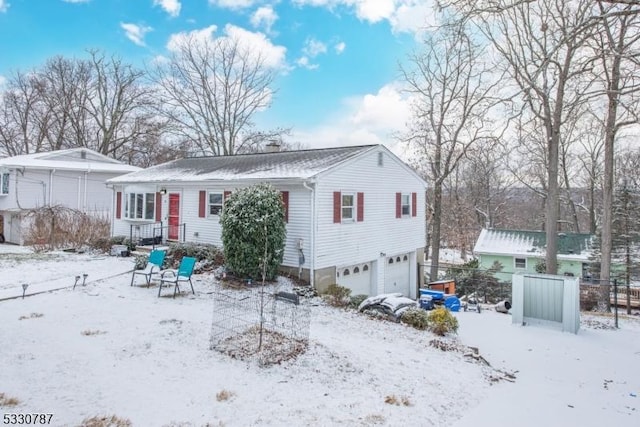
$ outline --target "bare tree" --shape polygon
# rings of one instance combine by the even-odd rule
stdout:
[[[2,113],[0,127],[0,133],[2,148],[9,155],[17,155],[40,151],[46,139],[46,131],[50,114],[43,106],[39,93],[41,82],[36,72],[15,72],[8,79],[5,91],[2,96]]]
[[[87,87],[91,76],[89,67],[86,61],[70,59],[60,56],[56,56],[46,61],[43,67],[37,71],[40,83],[37,87],[39,99],[49,117],[45,131],[47,143],[46,149],[51,150],[73,147],[81,140],[74,137],[74,120],[85,107],[86,94],[82,92]]]
[[[123,157],[138,139],[151,132],[157,132],[162,122],[151,117],[152,92],[150,87],[142,85],[143,73],[115,57],[108,58],[100,51],[90,51],[88,60],[54,57],[47,61],[44,66],[35,69],[29,73],[17,72],[10,77],[6,88],[0,97],[0,145],[6,154],[12,155],[77,147],[87,147],[115,158]]]
[[[581,166],[581,183],[586,187],[587,193],[587,200],[581,203],[581,207],[588,212],[589,218],[588,223],[589,233],[595,234],[598,223],[598,219],[597,212],[600,205],[599,189],[601,185],[603,173],[603,164],[604,128],[595,114],[590,114],[586,117],[588,123],[584,131],[580,140],[580,149],[577,158]]]
[[[559,152],[565,120],[587,100],[584,75],[590,66],[589,60],[582,55],[582,50],[593,29],[590,12],[591,2],[584,0],[568,2],[561,0],[540,0],[535,2],[527,1],[488,1],[478,2],[483,9],[472,11],[476,2],[460,2],[471,6],[472,16],[504,62],[506,72],[522,93],[523,113],[528,115],[532,128],[542,128],[545,136],[546,154],[546,186],[545,230],[547,238],[546,257],[547,273],[557,273],[557,237],[559,214]]]
[[[459,163],[473,145],[479,141],[494,139],[495,135],[489,118],[491,109],[499,102],[494,96],[499,81],[480,60],[483,54],[482,48],[475,43],[462,22],[453,22],[425,39],[425,52],[413,54],[409,58],[412,69],[402,69],[404,79],[408,85],[408,91],[415,99],[413,106],[413,119],[406,139],[416,155],[415,164],[430,180],[433,186],[433,195],[431,199],[432,221],[432,233],[429,237],[431,245],[431,278],[437,277],[439,252],[441,240],[442,202],[444,180],[455,171]]]
[[[602,211],[601,246],[601,278],[605,281],[602,287],[600,308],[609,308],[609,289],[608,282],[611,272],[613,194],[614,186],[614,142],[619,131],[622,127],[638,123],[637,109],[639,105],[640,92],[640,82],[637,77],[639,72],[640,38],[639,26],[640,20],[638,16],[640,9],[637,2],[617,2],[625,5],[604,5],[611,2],[597,1],[601,15],[598,21],[600,31],[592,40],[594,55],[597,59],[596,77],[601,79],[606,101],[604,128],[604,177],[602,191],[603,202]]]
[[[478,229],[485,227],[491,228],[504,221],[504,209],[510,198],[508,191],[514,184],[515,179],[513,175],[506,173],[505,163],[502,159],[503,153],[495,147],[495,144],[481,144],[473,150],[473,154],[466,160],[463,169],[465,184],[471,203],[472,208],[475,214],[476,225]]]
[[[136,69],[114,56],[107,58],[104,53],[92,49],[89,61],[92,74],[92,78],[86,90],[87,94],[87,102],[85,107],[88,115],[93,133],[92,138],[84,141],[84,145],[90,147],[103,154],[116,157],[138,138],[149,131],[148,125],[152,122],[151,118],[152,94],[150,87],[142,85],[142,79],[145,72]]]
[[[271,101],[274,70],[268,67],[261,53],[230,37],[202,40],[191,37],[178,44],[178,49],[167,62],[158,62],[153,71],[153,79],[161,90],[161,113],[171,120],[174,132],[182,139],[189,141],[204,154],[223,155],[232,155],[242,150],[249,141],[242,138],[243,132],[252,132],[252,119],[255,113],[268,107]]]

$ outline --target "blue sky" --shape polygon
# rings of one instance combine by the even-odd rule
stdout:
[[[255,121],[259,128],[292,127],[292,141],[299,141],[311,148],[343,145],[383,143],[397,150],[392,134],[402,130],[408,118],[408,103],[400,88],[398,63],[405,60],[407,53],[416,48],[422,29],[432,19],[431,0],[61,0],[0,0],[0,84],[15,70],[25,71],[41,65],[51,56],[85,57],[86,49],[100,49],[141,67],[157,58],[169,54],[168,44],[172,38],[196,32],[211,37],[220,37],[232,33],[260,43],[261,49],[271,60],[278,73],[274,88],[277,92],[269,110],[259,113]]]

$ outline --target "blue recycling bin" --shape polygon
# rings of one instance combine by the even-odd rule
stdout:
[[[450,295],[445,298],[444,302],[444,306],[448,309],[453,312],[457,312],[460,310],[461,306],[460,301],[457,296],[454,295]]]
[[[431,296],[427,295],[421,295],[419,300],[419,304],[422,309],[427,310],[432,310],[434,307],[433,299]]]
[[[427,295],[425,296],[430,296],[433,300],[440,301],[444,300],[445,296],[445,295],[443,291],[439,291],[427,289],[421,289],[423,288],[419,289],[420,295],[421,297]]]

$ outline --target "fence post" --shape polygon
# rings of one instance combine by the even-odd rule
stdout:
[[[630,281],[627,281],[626,286],[626,306],[627,314],[631,315],[631,304],[630,285]]]
[[[614,308],[615,320],[615,324],[616,330],[618,327],[618,303],[617,298],[618,292],[617,283],[617,279],[614,279],[613,284],[614,282]]]

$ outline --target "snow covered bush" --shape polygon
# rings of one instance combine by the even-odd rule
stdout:
[[[457,332],[458,326],[458,321],[445,307],[439,307],[428,313],[428,329],[436,335],[444,336],[448,333],[453,333]]]
[[[358,309],[361,303],[368,298],[368,296],[363,294],[359,294],[350,297],[350,300],[349,304],[350,308],[357,309]]]
[[[278,269],[282,262],[286,235],[284,205],[279,191],[268,184],[260,184],[233,192],[225,202],[220,221],[222,228],[222,239],[227,267],[236,275],[259,279],[264,274],[266,280],[271,280],[276,277]]]
[[[330,284],[326,290],[323,294],[324,299],[331,305],[337,307],[347,307],[350,303],[350,298],[351,290],[345,287],[341,286],[337,284]]]
[[[420,330],[426,330],[429,324],[429,316],[428,312],[422,309],[418,308],[412,309],[404,311],[401,318],[401,322]]]
[[[167,252],[168,264],[174,267],[178,266],[183,257],[192,257],[199,261],[198,265],[200,270],[211,270],[224,264],[224,255],[222,249],[212,244],[196,243],[171,243]]]

